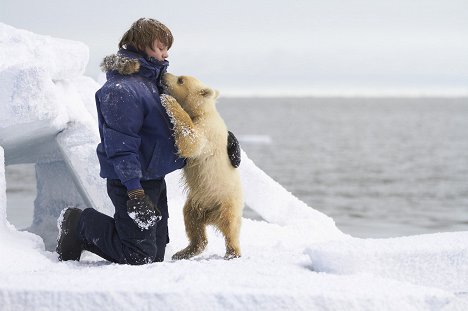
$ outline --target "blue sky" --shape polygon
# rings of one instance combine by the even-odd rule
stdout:
[[[98,64],[105,55],[115,52],[120,37],[133,21],[140,17],[150,17],[162,20],[172,31],[176,40],[170,52],[170,69],[173,73],[194,75],[227,94],[262,95],[391,93],[448,94],[468,93],[468,0],[388,0],[268,1],[226,0],[192,1],[135,1],[131,2],[103,1],[42,1],[2,0],[0,22],[42,34],[82,41],[90,47],[90,62],[86,73],[95,78],[99,75]]]

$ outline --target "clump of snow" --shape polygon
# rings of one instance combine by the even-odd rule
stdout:
[[[84,202],[76,202],[112,215],[114,209],[107,196],[105,182],[98,176],[99,166],[95,153],[98,136],[92,95],[97,88],[97,84],[81,75],[86,59],[79,44],[36,35],[0,23],[0,143],[5,149],[5,160],[0,147],[0,302],[2,310],[28,309],[43,310],[126,310],[159,308],[164,310],[194,308],[206,310],[275,310],[279,309],[302,310],[320,309],[341,310],[467,310],[468,268],[467,233],[452,233],[379,240],[354,239],[337,229],[333,219],[313,209],[295,197],[261,170],[243,152],[240,170],[246,204],[267,221],[243,220],[240,239],[243,257],[227,261],[218,255],[226,250],[223,236],[210,227],[207,232],[210,243],[204,253],[191,259],[173,262],[169,257],[187,244],[182,210],[185,198],[180,182],[181,172],[175,172],[167,176],[170,241],[166,250],[166,261],[142,266],[130,266],[113,264],[85,251],[80,262],[58,262],[57,254],[45,250],[43,240],[35,234],[18,231],[7,222],[4,170],[4,160],[13,162],[24,153],[36,153],[39,147],[45,149],[41,159],[52,166],[58,155],[61,167],[57,172],[68,171],[76,188],[66,189],[50,188],[49,199],[53,200],[56,191],[77,191]],[[21,53],[11,66],[4,61],[13,59],[19,46],[30,53]],[[55,220],[66,205],[59,209],[59,203],[48,216]],[[43,144],[39,137],[52,139],[51,144]],[[31,161],[37,158],[24,156],[21,161]],[[44,186],[53,179],[38,184]]]
[[[158,216],[151,213],[147,211],[133,211],[128,213],[129,217],[135,222],[140,229],[141,231],[146,230],[147,230],[152,227],[160,220],[161,220],[161,216]]]
[[[62,232],[62,228],[64,217],[65,214],[68,209],[69,208],[64,208],[60,213],[59,218],[58,216],[56,224],[57,226],[58,232],[57,241],[59,241],[61,237]],[[67,232],[63,232],[66,234],[67,234]]]

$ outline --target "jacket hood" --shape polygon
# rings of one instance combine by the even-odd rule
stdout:
[[[159,61],[151,57],[149,59],[143,55],[127,49],[120,49],[117,54],[113,54],[105,57],[100,66],[102,70],[108,74],[115,73],[123,75],[130,75],[138,73],[148,78],[153,78],[158,77],[165,72],[168,65],[169,65],[168,61]]]
[[[106,56],[103,60],[100,66],[102,71],[106,72],[115,71],[123,75],[130,75],[135,73],[140,70],[140,63],[137,58],[131,58],[127,57],[117,54],[111,54],[113,55]]]

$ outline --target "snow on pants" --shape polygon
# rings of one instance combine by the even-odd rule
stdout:
[[[80,237],[84,245],[85,249],[98,255],[109,261],[122,264],[140,265],[157,261],[163,261],[165,252],[166,245],[169,241],[168,234],[168,213],[166,183],[164,179],[158,180],[142,181],[141,183],[144,190],[161,212],[162,216],[162,220],[152,227],[147,230],[141,230],[128,215],[126,205],[128,198],[126,187],[117,179],[107,180],[107,192],[115,207],[115,213],[113,218],[99,212],[92,208],[88,208],[83,211],[81,215],[78,228]]]

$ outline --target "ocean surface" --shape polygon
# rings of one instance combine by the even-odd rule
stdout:
[[[312,207],[332,217],[341,230],[357,237],[388,237],[449,231],[468,231],[468,98],[220,98],[218,109],[232,132],[238,137],[244,150],[257,165],[291,192]],[[32,222],[32,207],[35,196],[35,184],[34,167],[30,165],[7,166],[7,192],[8,206],[7,213],[9,220],[19,228],[27,227]]]

